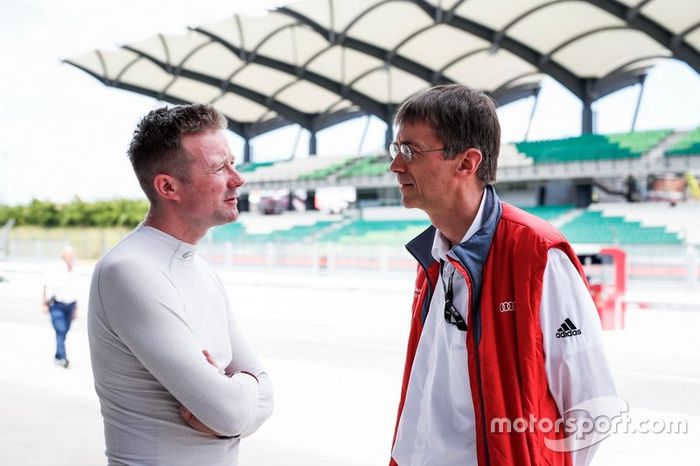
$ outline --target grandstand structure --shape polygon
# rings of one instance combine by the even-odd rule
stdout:
[[[228,117],[230,130],[244,138],[244,152],[240,169],[248,183],[241,189],[240,209],[245,210],[250,193],[284,189],[306,192],[307,207],[312,207],[316,190],[342,185],[356,188],[356,209],[341,215],[289,213],[272,218],[244,213],[237,223],[213,229],[203,247],[216,262],[273,265],[280,259],[296,265],[351,261],[412,268],[413,263],[372,248],[389,245],[393,249],[428,225],[425,216],[394,207],[400,202],[395,176],[388,171],[389,159],[385,153],[325,157],[315,138],[319,131],[354,118],[374,116],[386,123],[385,146],[393,140],[392,116],[397,106],[411,94],[434,85],[457,82],[489,93],[499,106],[534,95],[534,107],[545,75],[554,79],[582,101],[581,136],[560,139],[501,144],[497,187],[500,197],[554,223],[572,242],[623,245],[630,250],[677,252],[700,245],[698,203],[684,203],[680,197],[661,204],[643,202],[664,183],[651,184],[650,179],[664,175],[683,179],[691,198],[700,196],[700,128],[689,131],[667,129],[619,134],[593,134],[593,102],[627,86],[644,85],[647,73],[659,59],[681,60],[700,74],[700,11],[695,0],[358,0],[303,0],[289,3],[258,17],[235,15],[218,23],[198,26],[181,35],[159,35],[112,50],[99,50],[64,61],[109,86],[145,95],[170,103],[210,103]],[[309,132],[309,157],[269,161],[255,161],[251,142],[256,137],[289,124]]]
[[[309,131],[309,155],[319,155],[316,139],[317,132],[353,118],[375,116],[386,123],[385,148],[393,138],[392,117],[397,106],[412,94],[436,84],[458,82],[489,93],[499,105],[539,94],[542,77],[550,76],[582,101],[582,137],[563,141],[524,142],[503,148],[501,181],[527,181],[534,178],[566,178],[572,162],[598,161],[574,167],[593,177],[627,164],[635,177],[668,165],[671,170],[684,169],[688,158],[657,158],[649,149],[665,142],[666,131],[615,136],[593,135],[593,102],[626,86],[644,84],[647,71],[660,59],[675,58],[700,73],[700,12],[694,0],[512,0],[497,2],[482,0],[303,0],[290,2],[261,16],[234,15],[217,23],[192,27],[186,35],[159,35],[112,50],[99,50],[64,60],[109,86],[151,96],[161,101],[175,103],[205,102],[213,105],[229,118],[229,128],[244,139],[244,159],[252,182],[307,180],[311,184],[335,177],[362,180],[367,172],[376,175],[371,183],[381,182],[382,161],[378,159],[276,163],[269,167],[253,159],[251,139],[283,126],[294,125]],[[300,179],[298,173],[314,167],[308,178]],[[681,150],[694,150],[691,138]]]
[[[497,188],[501,197],[554,224],[572,243],[619,245],[629,249],[684,252],[687,246],[700,247],[700,202],[590,202],[597,194],[604,195],[600,187],[605,182],[619,182],[631,175],[639,176],[671,170],[691,171],[700,168],[700,151],[696,150],[700,133],[697,129],[689,132],[664,130],[608,135],[591,135],[547,141],[529,141],[505,145],[500,155]],[[238,243],[262,243],[316,245],[328,243],[333,244],[367,246],[390,246],[396,249],[430,224],[421,213],[386,207],[399,203],[395,193],[395,176],[388,171],[389,161],[385,155],[370,156],[326,157],[289,160],[265,165],[241,166],[249,183],[244,189],[275,189],[286,186],[302,187],[310,192],[321,187],[342,185],[355,186],[370,206],[344,216],[303,216],[295,222],[292,215],[265,232],[251,233],[248,229],[256,230],[257,219],[243,216],[238,223],[215,229],[210,239]],[[549,184],[563,181],[565,189],[564,203],[544,205],[535,197],[546,197]],[[622,191],[619,198],[629,197],[630,191]]]
[[[697,176],[700,172],[700,152],[697,141],[700,137],[700,130],[678,131],[668,129],[607,135],[591,134],[555,140],[527,141],[502,145],[497,176],[497,187],[502,197],[520,206],[572,204],[584,208],[594,201],[644,201],[652,187],[648,179],[662,173],[688,178],[689,197],[700,197],[697,187]],[[395,205],[399,201],[395,177],[389,170],[389,159],[385,154],[368,155],[353,155],[342,157],[312,157],[261,164],[243,164],[241,168],[248,183],[240,190],[244,196],[251,191],[289,188],[306,190],[312,200],[315,190],[323,187],[346,186],[356,187],[359,202],[372,205]],[[667,200],[681,201],[686,194],[678,192],[676,197]]]
[[[527,141],[503,145],[499,157],[499,169],[498,178],[500,182],[529,181],[556,179],[616,178],[622,176],[700,168],[699,158],[700,152],[700,128],[686,133],[669,130],[645,131],[610,135],[592,134],[555,140]],[[326,186],[341,183],[348,183],[358,186],[395,186],[395,179],[388,170],[390,160],[385,154],[366,156],[326,157],[296,159],[274,162],[243,164],[240,169],[246,174],[248,189],[284,187],[290,181],[306,187]]]
[[[386,123],[385,147],[393,139],[392,116],[397,105],[416,92],[436,84],[458,82],[489,93],[500,105],[538,94],[543,76],[550,76],[582,101],[582,134],[593,132],[593,101],[625,87],[644,83],[647,71],[660,58],[676,58],[700,73],[700,12],[694,0],[512,0],[495,2],[484,0],[307,0],[288,3],[259,17],[235,15],[218,23],[198,26],[183,35],[162,34],[112,50],[97,50],[65,61],[108,85],[174,103],[205,102],[212,104],[229,118],[229,128],[245,140],[243,161],[253,162],[250,139],[291,123],[308,130],[310,154],[317,154],[316,132],[357,116],[374,115]]]
[[[655,203],[622,204],[618,203],[597,203],[585,208],[577,208],[571,205],[526,207],[523,209],[554,224],[572,242],[578,244],[600,244],[630,246],[659,245],[663,246],[700,245],[700,208],[693,204],[679,204],[670,209],[667,204]],[[363,216],[321,215],[287,215],[284,220],[243,216],[239,222],[215,228],[208,238],[213,242],[296,244],[334,243],[360,245],[387,245],[398,247],[412,238],[430,225],[427,218],[404,217],[386,218],[387,208],[369,208]]]

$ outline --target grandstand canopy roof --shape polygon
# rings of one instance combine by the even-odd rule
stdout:
[[[277,9],[264,16],[234,16],[219,23],[194,27],[185,35],[159,35],[112,50],[99,50],[66,60],[106,84],[174,103],[204,102],[213,104],[230,119],[230,129],[247,139],[290,123],[315,131],[360,115],[372,114],[389,123],[396,106],[413,93],[438,83],[458,82],[489,92],[500,105],[538,93],[542,76],[550,75],[584,102],[584,112],[595,99],[626,86],[643,81],[646,71],[658,58],[673,57],[685,62],[700,73],[700,10],[696,0],[302,0]]]

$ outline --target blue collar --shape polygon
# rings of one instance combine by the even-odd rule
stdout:
[[[502,212],[501,202],[492,186],[487,185],[482,227],[466,241],[456,246],[452,250],[461,263],[466,266],[471,265],[478,266],[478,270],[471,270],[472,266],[466,268],[472,272],[480,276],[486,258],[488,254],[495,231]],[[436,228],[432,225],[406,244],[407,249],[427,272],[431,265],[437,262],[431,254]]]
[[[472,330],[478,343],[481,335],[480,302],[482,283],[482,273],[502,211],[502,204],[493,187],[489,184],[486,188],[486,195],[482,225],[478,231],[464,242],[452,248],[452,252],[468,273],[472,283],[472,295],[470,299],[474,305],[472,309],[475,326]],[[430,288],[429,292],[422,304],[421,314],[422,322],[426,319],[435,283],[431,282],[428,272],[431,266],[438,263],[432,255],[432,249],[436,228],[432,225],[407,244],[406,248],[416,259],[423,268]]]

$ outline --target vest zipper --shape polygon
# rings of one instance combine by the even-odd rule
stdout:
[[[485,411],[481,373],[480,359],[478,343],[476,339],[476,315],[471,311],[474,309],[473,300],[473,282],[470,271],[465,267],[467,283],[469,290],[469,296],[467,313],[471,318],[470,332],[473,339],[476,364],[476,374],[479,400],[481,411],[482,431],[484,442],[484,454],[486,462],[485,466],[489,466],[490,462],[488,450],[488,442]]]
[[[428,285],[428,293],[425,299],[421,303],[421,325],[423,325],[427,317],[427,311],[423,312],[425,307],[429,308],[430,303],[434,290],[434,286],[431,282],[430,276],[428,272],[429,268],[421,262],[415,254],[409,249],[409,252],[416,260],[425,274],[425,278]],[[427,306],[425,305],[427,301]]]

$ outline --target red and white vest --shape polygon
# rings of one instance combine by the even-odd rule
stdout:
[[[556,420],[561,417],[548,387],[539,314],[544,271],[549,249],[558,248],[567,254],[585,282],[583,270],[572,248],[561,234],[549,223],[499,200],[493,188],[488,186],[482,228],[468,240],[452,249],[459,261],[450,260],[466,282],[469,298],[467,305],[467,349],[468,369],[476,420],[477,455],[479,466],[571,466],[571,453],[552,451],[545,446],[544,438],[564,438],[565,432],[546,434],[535,429],[521,433],[492,431],[491,424],[494,419],[544,419]],[[412,312],[412,318],[397,421],[397,428],[403,408],[414,358],[434,287],[438,278],[440,265],[430,254],[436,228],[430,227],[408,244],[407,248],[419,262]],[[515,307],[515,312],[500,312],[501,302]]]

